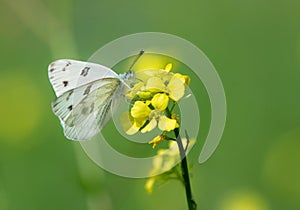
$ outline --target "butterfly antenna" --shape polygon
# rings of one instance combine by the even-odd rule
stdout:
[[[131,71],[133,67],[139,59],[144,53],[146,51],[143,50],[142,49],[134,60],[129,69],[128,72],[132,72]]]

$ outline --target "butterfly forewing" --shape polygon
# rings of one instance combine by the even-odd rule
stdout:
[[[57,97],[61,96],[64,93],[80,86],[85,85],[102,78],[106,78],[111,77],[115,78],[119,76],[110,69],[104,66],[98,64],[92,63],[73,60],[67,59],[61,59],[54,62],[50,64],[48,68],[48,72],[49,78]]]

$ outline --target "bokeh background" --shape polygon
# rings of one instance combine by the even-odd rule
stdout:
[[[186,209],[184,189],[179,182],[172,181],[154,190],[153,195],[148,195],[144,189],[145,179],[131,179],[119,177],[102,170],[89,160],[78,144],[65,139],[58,121],[51,110],[50,103],[55,97],[47,77],[47,66],[51,61],[61,58],[87,59],[100,47],[106,43],[124,35],[138,32],[153,31],[170,33],[189,40],[205,52],[217,69],[225,88],[228,106],[228,115],[226,127],[221,143],[212,158],[203,165],[199,165],[196,160],[209,127],[209,100],[200,100],[201,121],[203,126],[198,139],[199,144],[189,153],[192,166],[192,189],[200,210],[300,210],[300,100],[299,96],[300,84],[300,1],[293,0],[213,1],[143,1],[139,0],[127,1],[94,1],[0,0],[0,53],[1,57],[0,80],[0,210],[64,210],[68,209],[79,210]]]

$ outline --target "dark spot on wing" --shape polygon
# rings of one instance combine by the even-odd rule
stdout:
[[[62,70],[62,71],[66,71],[66,70],[65,66]]]
[[[71,63],[69,60],[66,65],[67,68],[69,65],[70,67]]]
[[[86,89],[85,90],[83,95],[85,95],[89,94],[90,90],[92,86],[93,85],[88,85]]]
[[[90,67],[84,67],[82,70],[80,75],[85,77],[86,76],[88,75],[88,70],[89,72]]]
[[[68,108],[70,112],[73,108],[73,107],[71,104]]]
[[[52,72],[54,71],[54,68],[50,68],[49,71]],[[51,65],[52,65],[52,64],[51,63]]]
[[[64,86],[65,87],[68,85],[68,81],[64,81],[62,82]]]

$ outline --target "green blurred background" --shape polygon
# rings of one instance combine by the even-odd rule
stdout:
[[[228,115],[226,127],[222,140],[216,152],[209,161],[202,165],[196,164],[201,145],[192,150],[190,159],[193,163],[192,176],[192,185],[195,198],[201,210],[300,210],[300,100],[299,96],[300,82],[300,1],[292,0],[280,1],[276,0],[270,1],[265,0],[243,1],[232,0],[226,1],[135,1],[73,1],[27,0],[23,1],[9,0],[0,0],[0,41],[1,45],[0,98],[0,210],[97,210],[119,210],[144,209],[151,210],[186,209],[184,189],[178,182],[172,181],[155,190],[152,195],[148,195],[144,189],[145,179],[131,179],[119,177],[104,171],[88,159],[78,144],[65,139],[57,119],[51,111],[50,104],[55,97],[47,77],[47,66],[51,61],[61,58],[88,59],[99,47],[121,36],[137,32],[154,31],[174,34],[190,41],[204,51],[214,64],[222,80],[226,93],[228,108]],[[203,127],[198,138],[199,142],[204,141],[209,122],[209,103],[206,97],[200,105]]]

